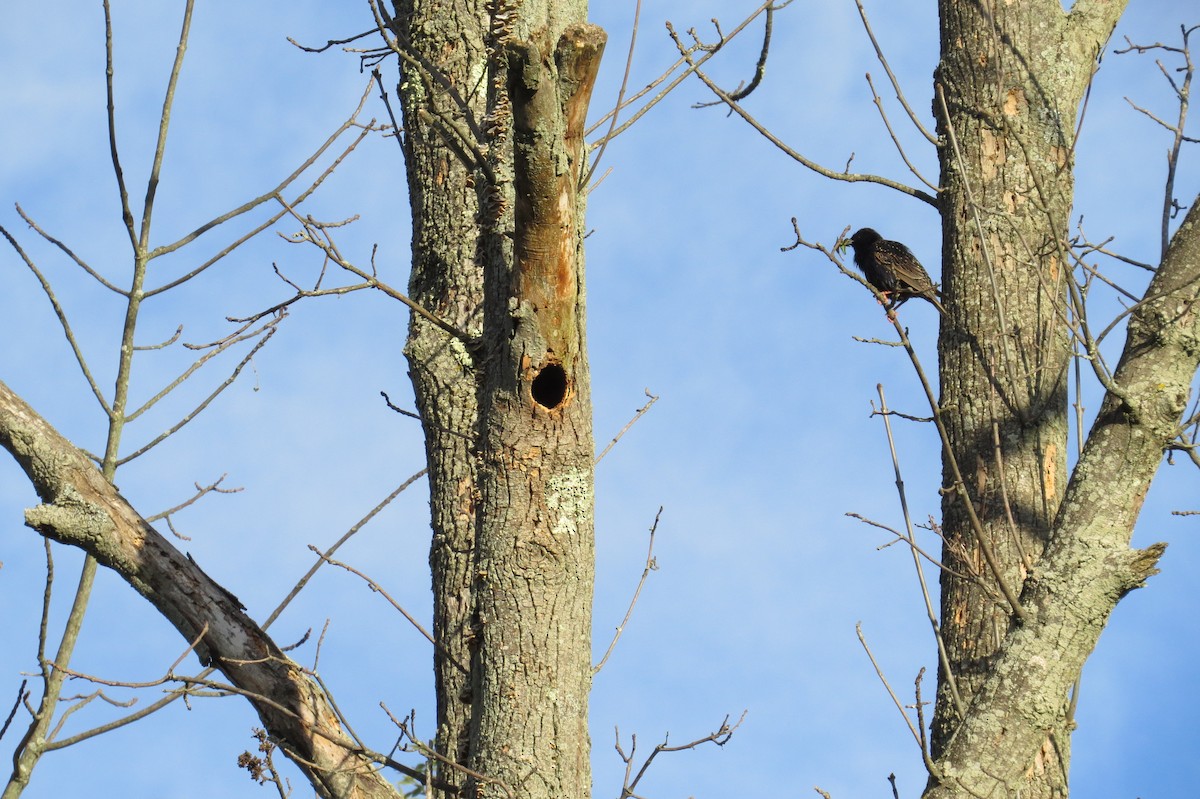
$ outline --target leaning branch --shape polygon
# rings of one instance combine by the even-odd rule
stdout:
[[[248,698],[274,739],[279,742],[322,797],[395,798],[400,794],[374,769],[371,759],[347,737],[319,687],[295,665],[247,614],[236,598],[205,574],[195,562],[171,546],[102,476],[82,453],[0,381],[0,445],[10,452],[25,472],[44,503],[26,512],[26,524],[49,538],[82,549],[115,572],[156,607],[189,642],[198,641],[194,650],[203,663],[219,668],[239,691]]]

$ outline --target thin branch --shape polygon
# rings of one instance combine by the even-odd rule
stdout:
[[[376,581],[354,567],[325,555],[315,546],[309,545],[308,549],[317,554],[319,558],[333,566],[339,567],[359,577],[367,584],[371,591],[378,593],[397,611],[450,662],[454,664],[462,673],[470,675],[470,671],[467,667],[455,659],[452,653],[444,646],[437,642],[431,634],[398,602]]]
[[[183,20],[175,60],[172,67],[162,108],[157,141],[145,197],[138,250],[144,252],[148,250],[152,215],[165,149],[174,96],[187,46],[194,3],[194,0],[186,0]]]
[[[925,178],[910,160],[891,124],[883,105],[881,98],[876,90],[870,73],[866,73],[866,79],[872,94],[873,102],[877,109],[896,150],[905,164],[913,175],[932,191],[936,193],[940,188]]]
[[[196,494],[179,504],[157,514],[146,517],[146,521],[150,523],[166,518],[190,506],[209,493],[229,494],[243,492],[243,487],[231,488],[221,488],[221,484],[228,475],[224,473],[217,481],[206,486],[195,483]]]
[[[739,88],[728,94],[734,101],[741,101],[750,95],[760,84],[765,75],[766,66],[773,30],[773,15],[776,10],[780,10],[790,4],[791,0],[787,0],[779,5],[768,4],[765,9],[765,20],[763,40],[754,75],[749,84],[739,83]],[[698,104],[693,107],[699,108],[719,104],[720,100],[715,102]]]
[[[616,628],[614,636],[601,660],[592,670],[593,676],[600,672],[612,653],[623,632],[630,620],[634,609],[640,596],[641,591],[646,582],[650,572],[659,569],[653,555],[654,539],[662,512],[664,507],[660,506],[649,532],[649,539],[644,570],[639,580],[626,613],[620,625]]]
[[[619,756],[625,764],[625,774],[620,799],[630,799],[636,797],[635,789],[657,756],[664,752],[675,752],[695,749],[706,743],[713,743],[722,748],[726,744],[745,719],[748,711],[743,711],[737,722],[731,726],[727,715],[717,730],[705,736],[681,745],[669,746],[669,736],[665,737],[663,743],[657,745],[647,757],[631,780],[634,757],[636,753],[636,735],[632,735],[630,752],[626,754],[620,743],[619,729],[615,730],[615,748]]]
[[[278,315],[258,329],[246,332],[252,325],[247,323],[233,333],[212,345],[204,346],[185,344],[188,349],[207,349],[208,351],[187,367],[184,371],[138,408],[125,416],[124,421],[131,422],[150,409],[171,392],[193,375],[209,361],[237,344],[257,338],[272,331],[285,317]]]
[[[905,110],[914,126],[919,130],[930,144],[938,145],[938,138],[928,131],[908,103],[897,78],[893,72],[871,27],[862,0],[855,0],[865,30],[875,51],[877,58],[884,69],[896,94],[897,99]]]
[[[106,288],[124,297],[128,297],[128,292],[112,284],[78,256],[66,245],[56,238],[48,234],[29,217],[18,202],[15,207],[19,215],[30,227],[47,241],[59,249],[94,279]]]
[[[366,31],[356,34],[344,39],[328,40],[325,45],[318,47],[313,47],[302,45],[290,36],[285,38],[289,43],[306,53],[322,53],[336,46],[343,45],[371,36],[377,33],[377,29],[373,27]]]
[[[442,755],[424,744],[411,730],[407,722],[397,719],[384,703],[380,701],[380,706],[385,712],[389,718],[401,731],[401,741],[406,737],[412,746],[412,750],[405,744],[403,748],[406,751],[416,751],[428,760],[434,760],[447,766],[479,782],[494,784],[500,787],[510,799],[517,799],[517,795],[509,785],[503,781],[488,776]],[[451,786],[450,790],[455,793],[460,793],[460,788]],[[430,776],[417,773],[416,778],[425,779]],[[439,781],[431,778],[432,783],[436,786]]]
[[[26,688],[28,681],[27,679],[23,679],[19,687],[12,707],[4,722],[0,727],[0,739],[3,739],[23,701],[27,695]]]
[[[261,337],[232,371],[230,375],[190,412],[184,416],[174,425],[150,441],[134,452],[117,460],[116,465],[121,466],[142,455],[172,435],[199,415],[214,400],[235,381],[241,372],[257,353],[272,337],[277,329],[276,324],[281,321],[282,317],[268,325]]]
[[[639,409],[626,425],[617,433],[601,453],[595,458],[594,465],[598,464],[613,448],[641,417],[646,414],[649,410],[658,400],[660,396],[651,394],[647,387],[644,394],[650,399],[647,403]]]
[[[102,0],[105,20],[106,75],[107,110],[106,115],[111,159],[118,186],[123,222],[128,234],[132,250],[137,251],[138,242],[127,189],[119,156],[116,133],[114,90],[114,69],[112,23],[110,0]]]
[[[339,539],[322,552],[318,552],[318,558],[306,573],[300,578],[287,595],[262,624],[264,630],[270,627],[291,602],[304,588],[320,568],[329,561],[333,554],[405,490],[419,479],[428,473],[428,468],[423,468],[404,481],[385,498],[347,530]]]
[[[910,548],[928,620],[931,626],[943,672],[947,679],[947,683],[959,718],[964,718],[966,710],[950,662],[934,606],[921,564],[919,554],[915,546],[915,535],[908,507],[904,485],[882,384],[877,384],[877,390],[895,475],[895,482],[901,506],[908,541],[914,543]],[[933,768],[924,744],[923,731],[921,744],[927,767]]]
[[[589,149],[594,149],[619,136],[633,125],[646,113],[664,99],[690,75],[697,67],[701,66],[717,53],[720,47],[734,38],[746,28],[762,13],[773,4],[774,0],[767,0],[745,18],[742,22],[723,38],[721,45],[705,51],[703,56],[695,60],[695,66],[690,66],[672,79],[669,84],[650,99],[627,120],[602,138],[589,144]],[[585,132],[589,135],[594,133],[614,115],[637,102],[663,84],[682,66],[688,61],[685,57],[681,57],[644,88],[627,100],[623,106],[615,108],[604,115]]]
[[[65,311],[58,301],[50,283],[7,229],[0,225],[0,232],[37,279],[51,304],[79,366],[93,394],[106,415],[111,418],[113,412],[93,376],[80,346],[70,326]]]
[[[184,327],[180,324],[172,336],[165,340],[157,344],[147,345],[139,345],[134,347],[134,351],[150,351],[164,349],[172,345],[178,341],[182,334]]]
[[[862,622],[857,622],[856,627],[856,634],[878,676],[897,709],[901,714],[915,742],[921,746],[921,736],[906,713],[902,704],[890,686],[888,681],[865,639],[862,629]]]
[[[878,175],[834,171],[807,158],[785,143],[760,123],[737,102],[720,88],[708,75],[698,68],[698,64],[693,58],[691,52],[682,42],[672,26],[668,23],[671,36],[681,54],[701,81],[734,112],[775,146],[794,160],[810,170],[830,179],[845,182],[867,182],[884,186],[921,200],[936,208],[938,204],[937,197],[923,190]]]
[[[608,131],[601,140],[598,152],[592,161],[586,174],[580,182],[580,186],[586,186],[590,183],[597,168],[602,160],[608,144],[611,140],[619,118],[619,112],[622,108],[629,81],[638,32],[640,28],[640,18],[642,7],[642,0],[636,0],[630,41],[621,84],[618,93],[617,101],[612,112]]]
[[[311,215],[302,217],[292,208],[285,205],[289,212],[302,226],[302,232],[283,237],[291,243],[309,243],[317,247],[334,263],[343,269],[363,279],[368,287],[376,289],[405,305],[412,311],[467,346],[469,353],[477,349],[477,340],[428,310],[403,293],[380,281],[374,271],[369,273],[345,259],[338,249],[328,229],[334,225],[317,222]],[[284,303],[288,304],[311,292],[301,292],[299,296]],[[282,198],[277,198],[283,204]]]
[[[369,80],[356,108],[347,120],[324,141],[303,163],[271,190],[237,207],[206,222],[174,242],[154,248],[148,255],[149,260],[171,253],[190,243],[208,231],[246,213],[271,200],[279,200],[283,210],[277,212],[269,219],[225,248],[212,258],[185,275],[164,285],[145,292],[146,297],[164,292],[196,276],[287,214],[290,209],[298,206],[314,192],[333,171],[357,146],[373,127],[373,121],[364,126],[357,121],[373,86],[373,80]],[[320,157],[347,131],[353,127],[364,128],[360,134],[307,188],[290,203],[283,202],[282,193],[301,175],[313,166]]]

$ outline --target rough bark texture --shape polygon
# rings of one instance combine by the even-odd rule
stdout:
[[[1073,196],[1073,154],[1077,111],[1098,54],[1124,8],[1125,2],[1078,2],[1069,14],[1057,0],[1013,4],[966,0],[940,0],[942,58],[935,77],[947,108],[935,102],[941,140],[944,292],[948,309],[939,345],[942,400],[955,455],[1002,578],[1017,593],[1041,559],[1067,485],[1067,369],[1071,351],[1065,301],[1070,263],[1064,251]],[[1009,663],[1008,640],[1013,618],[957,493],[947,492],[943,505],[945,542],[942,581],[942,629],[951,673],[942,667],[931,744],[935,761],[961,742],[962,709],[974,721],[981,691],[1002,662]],[[1065,716],[1072,675],[1044,705],[1052,708],[1035,747],[1019,754],[1028,770],[1008,785],[1025,796],[1066,795],[1070,721]],[[952,470],[946,466],[946,486],[953,483]],[[991,763],[980,749],[980,765]]]
[[[531,797],[583,797],[591,794],[587,710],[591,676],[591,609],[593,578],[593,441],[584,324],[582,165],[583,121],[605,38],[600,28],[581,24],[511,43],[508,87],[513,113],[514,177],[515,198],[513,264],[493,262],[488,278],[499,291],[489,287],[487,346],[491,355],[482,408],[484,419],[478,552],[477,597],[481,636],[477,667],[472,767]]]
[[[1139,511],[1166,449],[1177,435],[1200,357],[1200,201],[1197,197],[1146,294],[1148,298],[1131,319],[1125,348],[1113,378],[1115,388],[1107,393],[1050,532],[1043,556],[1027,582],[1021,599],[1027,618],[1007,637],[990,675],[975,694],[966,718],[943,745],[926,798],[1050,795],[1042,788],[1052,775],[1061,795],[1066,795],[1066,783],[1058,783],[1068,763],[1061,756],[1071,729],[1063,723],[1065,699],[1119,599],[1152,575],[1165,544],[1132,551],[1128,546]]]
[[[487,17],[479,3],[457,0],[416,3],[396,2],[395,31],[419,58],[417,63],[402,61],[399,94],[402,99],[405,154],[412,219],[412,267],[409,288],[412,299],[471,337],[483,335],[483,271],[479,245],[480,188],[475,185],[475,173],[450,145],[434,113],[448,116],[466,129],[466,116],[482,120],[486,107]],[[428,321],[413,314],[405,353],[425,434],[433,534],[430,551],[433,597],[433,634],[440,645],[434,663],[438,719],[436,749],[444,756],[462,764],[467,761],[471,699],[468,668],[472,658],[473,572],[477,490],[476,463],[473,450],[478,428],[477,392],[480,379],[475,353]],[[462,109],[421,62],[433,67],[466,105]],[[439,774],[454,784],[460,775],[440,768]]]
[[[342,799],[394,799],[400,795],[373,763],[343,731],[324,693],[245,613],[238,600],[208,577],[194,562],[170,545],[136,512],[78,449],[65,439],[6,386],[0,382],[0,443],[21,465],[44,503],[26,512],[26,524],[51,539],[83,549],[145,596],[194,648],[203,663],[216,667],[252,703],[270,736],[298,766],[320,796]]]
[[[580,798],[590,793],[587,699],[590,683],[593,524],[591,407],[585,341],[582,223],[583,122],[604,42],[603,31],[586,23],[586,3],[492,0],[485,4],[451,0],[431,3],[398,2],[393,29],[415,58],[405,62],[399,92],[404,106],[406,154],[414,220],[412,298],[476,340],[475,347],[464,347],[436,327],[414,320],[406,350],[423,420],[431,471],[435,633],[444,651],[438,656],[439,752],[481,776],[463,786],[465,793]],[[460,772],[449,766],[439,771],[448,781],[462,783]]]

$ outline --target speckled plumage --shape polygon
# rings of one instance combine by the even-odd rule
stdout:
[[[854,262],[863,273],[868,283],[888,298],[890,308],[898,307],[912,297],[921,297],[935,306],[941,314],[946,312],[940,301],[940,292],[920,263],[906,246],[898,242],[884,239],[872,228],[863,228],[856,231],[844,244],[854,249]]]

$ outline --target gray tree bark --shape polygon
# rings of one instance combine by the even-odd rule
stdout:
[[[950,669],[941,668],[931,747],[934,772],[925,796],[1066,796],[1071,732],[1069,693],[1109,614],[1121,596],[1151,575],[1161,547],[1137,553],[1128,547],[1140,503],[1165,449],[1178,434],[1180,415],[1197,363],[1193,343],[1197,233],[1195,208],[1179,232],[1147,296],[1156,298],[1134,315],[1124,356],[1079,464],[1067,482],[1067,372],[1072,346],[1066,290],[1072,266],[1066,250],[1072,201],[1076,114],[1100,52],[1125,7],[1124,1],[1080,0],[1068,13],[1054,0],[1017,4],[940,0],[942,57],[936,74],[942,169],[943,271],[948,313],[939,340],[942,404],[954,453],[983,532],[980,540],[958,491],[947,491],[943,504],[942,630]],[[947,488],[957,488],[949,459],[943,472]],[[1020,595],[1015,610],[1005,595]]]
[[[414,317],[406,350],[425,430],[431,473],[435,618],[439,755],[471,770],[466,790],[488,795],[517,791],[528,796],[581,797],[591,794],[586,700],[590,689],[593,558],[592,430],[585,332],[583,257],[583,124],[605,36],[586,22],[586,2],[491,2],[486,5],[466,2],[396,3],[393,30],[416,57],[405,60],[400,88],[414,223],[412,297],[476,342],[466,347],[435,326]],[[460,782],[461,768],[439,768],[446,781]]]

